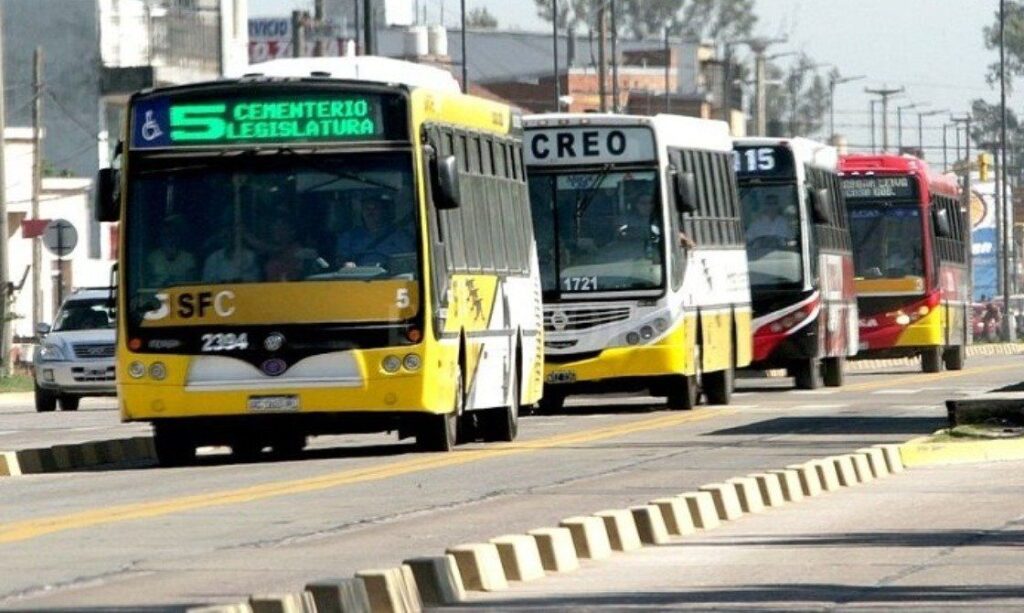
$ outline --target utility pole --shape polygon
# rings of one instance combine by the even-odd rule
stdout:
[[[357,56],[361,53],[361,36],[360,17],[362,0],[353,0],[353,29]]]
[[[5,167],[5,99],[4,88],[0,86],[0,368],[5,376],[10,376],[13,371],[10,361],[11,349],[10,307],[13,299],[13,286],[10,280],[10,274],[8,254],[8,240],[9,232],[7,219]],[[0,9],[0,84],[5,83],[4,79],[2,11]]]
[[[616,0],[609,0],[611,23],[611,60],[612,82],[612,111],[616,113],[620,112],[619,97],[618,50],[617,5]]]
[[[292,13],[292,58],[302,58],[305,50],[306,35],[306,30],[305,26],[308,19],[308,14],[295,9]]]
[[[835,136],[836,138],[834,117],[835,111],[834,96],[836,86],[842,84],[866,78],[862,75],[850,77],[839,77],[835,70],[829,77],[829,122],[830,144],[835,144]]]
[[[554,111],[558,113],[561,109],[561,91],[559,69],[559,60],[558,37],[559,30],[558,15],[558,0],[551,0],[552,22],[553,71],[554,79]]]
[[[865,88],[865,93],[877,95],[881,97],[882,113],[882,151],[887,152],[889,148],[888,133],[888,102],[890,97],[900,94],[904,92],[904,88],[888,88],[884,87],[880,89],[873,89]]]
[[[971,128],[972,118],[969,113],[961,117],[953,117],[953,122],[965,124],[965,165],[963,169],[960,215],[961,219],[961,226],[967,229],[969,239],[965,241],[965,256],[968,266],[968,279],[970,280],[973,275],[972,251],[969,236],[971,230],[970,225],[971,177]],[[973,283],[967,293],[973,293]]]
[[[364,55],[377,55],[375,25],[375,4],[374,0],[364,0],[363,25]],[[465,63],[465,57],[462,62]]]
[[[871,148],[872,154],[877,153],[876,138],[875,109],[875,107],[878,102],[877,100],[870,100],[870,119],[871,141]]]
[[[742,41],[749,46],[755,55],[755,136],[765,136],[767,131],[767,112],[766,83],[767,79],[766,70],[767,59],[765,53],[771,45],[787,42],[785,38],[772,39],[762,38],[756,38]]]
[[[1001,189],[998,207],[1003,212],[1001,241],[1003,248],[1001,263],[1003,282],[1003,306],[1004,340],[1011,341],[1012,333],[1012,319],[1009,315],[1009,299],[1013,284],[1008,267],[1009,253],[1007,247],[1011,245],[1012,232],[1008,232],[1007,228],[1012,228],[1012,211],[1006,206],[1008,189],[1007,180],[1007,129],[1005,39],[1005,0],[1000,0],[999,9],[1000,100],[1000,145],[1002,165],[998,170],[1001,174]]]
[[[903,148],[902,139],[902,110],[909,110],[925,106],[925,104],[914,103],[909,105],[897,105],[897,153],[902,153]]]
[[[322,27],[325,21],[324,0],[315,0],[314,7],[314,22],[317,27],[316,34],[316,44],[315,55],[319,57],[327,56],[327,42],[322,34]]]
[[[607,30],[606,5],[602,4],[598,10],[597,16],[598,22],[598,66],[597,70],[598,74],[599,110],[603,113],[607,112],[607,88],[606,77],[608,68],[606,48],[607,42]]]
[[[732,43],[726,42],[723,49],[723,57],[724,63],[722,71],[723,75],[722,98],[721,102],[722,112],[722,119],[728,123],[730,128],[730,134],[732,130],[731,102],[732,80]]]
[[[43,83],[42,74],[43,52],[41,47],[36,47],[33,57],[33,87],[34,99],[32,115],[33,139],[33,181],[31,211],[31,218],[35,220],[40,219],[40,197],[42,185],[42,97]],[[32,325],[34,331],[43,318],[42,277],[42,246],[40,237],[35,237],[32,242]]]
[[[942,114],[947,112],[946,108],[939,110],[935,110],[924,112],[918,112],[918,146],[922,159],[927,159],[923,145],[923,117],[927,117]]]
[[[665,54],[664,83],[665,109],[666,114],[670,112],[670,75],[671,53],[669,37],[669,27],[667,24],[664,28],[664,50]]]
[[[466,4],[465,0],[460,0],[461,40],[462,74],[462,79],[463,93],[469,93],[468,67],[467,46],[466,19]]]
[[[948,169],[948,141],[947,136],[948,128],[950,124],[944,123],[942,127],[942,136],[943,158],[943,172],[946,172]]]

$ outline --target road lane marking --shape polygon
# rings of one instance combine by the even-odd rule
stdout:
[[[897,389],[877,390],[870,392],[874,395],[911,395],[920,393],[925,390],[919,389]]]
[[[578,432],[513,443],[492,446],[482,449],[469,449],[443,454],[432,454],[389,464],[349,470],[304,479],[273,482],[247,487],[154,501],[104,507],[63,515],[0,524],[0,544],[27,540],[58,532],[126,521],[151,518],[211,507],[246,503],[270,498],[311,492],[360,483],[376,481],[423,471],[535,451],[593,442],[645,431],[656,430],[733,414],[734,409],[718,409],[689,413],[676,413]]]
[[[1021,364],[1005,364],[976,368],[966,368],[960,371],[947,371],[939,373],[925,373],[895,377],[890,379],[847,385],[841,388],[844,392],[889,388],[908,383],[926,383],[967,376],[993,373],[1013,369],[1021,369]]]

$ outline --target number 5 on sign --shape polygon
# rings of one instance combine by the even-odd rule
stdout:
[[[408,288],[399,288],[396,293],[396,306],[399,308],[405,308],[409,307],[411,303]]]

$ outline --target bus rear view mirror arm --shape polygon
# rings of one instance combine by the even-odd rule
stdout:
[[[686,213],[693,213],[697,211],[696,181],[694,173],[688,171],[680,172],[671,167],[669,171],[674,193],[676,206],[679,212]]]
[[[822,224],[834,224],[832,212],[832,202],[831,193],[826,189],[812,189],[807,190],[810,199],[812,212],[815,223]]]
[[[435,181],[434,200],[438,209],[447,210],[458,208],[460,204],[460,185],[458,163],[454,155],[448,155],[437,160],[435,168]]]
[[[103,168],[98,171],[93,194],[94,198],[93,207],[94,215],[97,222],[113,222],[119,220],[119,204],[117,194],[117,171],[112,168]]]

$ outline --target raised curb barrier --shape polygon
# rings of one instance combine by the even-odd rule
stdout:
[[[450,547],[446,552],[454,557],[464,585],[467,590],[484,591],[498,591],[508,589],[508,584],[503,565],[496,545],[492,543],[472,543]]]
[[[894,444],[882,444],[873,446],[882,450],[889,472],[893,474],[903,472],[904,468],[901,458],[900,445]]]
[[[579,568],[579,562],[570,531],[565,528],[560,527],[556,528],[544,528],[532,530],[527,533],[536,540],[544,570],[550,572],[568,572]]]
[[[698,491],[684,493],[679,496],[686,503],[695,527],[702,530],[712,529],[720,526],[720,521],[715,503],[712,494],[708,492]]]
[[[453,605],[464,601],[466,595],[461,576],[454,556],[448,554],[443,556],[414,558],[403,561],[411,570],[424,605],[435,606]],[[345,612],[361,610],[355,606],[342,604],[339,610]],[[307,590],[317,593],[307,585]],[[365,587],[361,596],[365,599]]]
[[[756,481],[763,505],[767,508],[771,508],[781,506],[786,502],[783,494],[782,483],[782,476],[778,474],[768,473],[756,473],[749,476]]]
[[[612,552],[606,528],[602,519],[594,516],[578,516],[568,518],[561,521],[559,525],[570,530],[577,556],[581,559],[591,559],[595,560],[607,558]]]
[[[742,509],[734,485],[726,483],[714,483],[706,485],[700,487],[699,490],[710,494],[712,498],[717,513],[718,519],[724,521],[738,519],[742,514]]]
[[[1024,439],[1003,439],[967,441],[933,442],[930,437],[922,437],[908,442],[900,446],[901,463],[909,467],[994,461],[1024,460]]]
[[[674,536],[682,536],[694,533],[696,531],[696,527],[685,500],[680,497],[675,497],[671,498],[663,498],[652,500],[649,504],[657,506],[661,512],[668,534]]]
[[[823,460],[812,461],[817,472],[820,482],[822,490],[826,492],[832,492],[838,490],[841,486],[835,464],[830,457]]]
[[[642,505],[633,507],[630,510],[635,521],[641,542],[646,545],[658,545],[667,543],[669,540],[669,535],[659,507],[655,505]]]
[[[6,477],[57,472],[63,472],[112,464],[151,462],[156,462],[156,454],[152,437],[130,437],[132,438],[111,439],[69,444],[59,444],[48,447],[30,448],[11,451],[0,451],[0,477]]]
[[[248,603],[239,603],[235,604],[226,604],[192,607],[186,609],[186,613],[253,613],[252,609]]]
[[[305,586],[305,591],[311,595],[315,605],[317,613],[370,613],[371,609],[365,584],[361,579],[353,578],[326,579],[314,581]],[[420,587],[421,593],[424,587]]]
[[[537,545],[536,540],[530,536],[523,534],[511,534],[494,538],[489,541],[496,546],[506,579],[512,581],[530,581],[543,578],[545,574]]]
[[[612,550],[624,552],[640,549],[642,545],[637,529],[637,525],[632,514],[627,510],[620,509],[596,512],[594,515],[602,519],[605,525]]]
[[[818,474],[814,460],[803,464],[790,465],[787,469],[794,470],[798,475],[801,489],[802,497],[812,497],[822,494],[822,489],[821,480]]]
[[[786,502],[798,502],[804,500],[804,495],[799,471],[791,468],[779,469],[769,470],[767,474],[774,474],[778,476],[783,497]]]
[[[875,448],[864,448],[857,450],[857,453],[862,454],[866,457],[875,478],[879,479],[890,475],[885,458],[884,453],[881,449]]]
[[[356,577],[364,583],[366,590],[371,612],[376,613],[414,613],[422,610],[418,589],[413,578],[411,570],[404,566],[395,568],[364,570],[356,573]]]
[[[847,487],[859,484],[851,456],[844,455],[842,456],[835,456],[831,459],[836,471],[840,486]]]
[[[870,466],[868,458],[865,454],[859,453],[853,453],[855,454],[850,454],[858,481],[862,483],[867,483],[876,479]]]
[[[733,485],[743,513],[755,514],[765,512],[765,507],[756,480],[750,477],[737,477],[726,480],[726,483]]]
[[[313,600],[312,595],[306,592],[295,594],[252,595],[249,603],[253,613],[317,613],[317,608]]]

